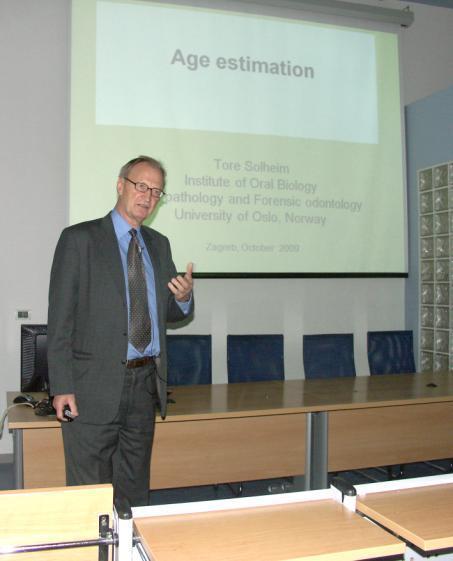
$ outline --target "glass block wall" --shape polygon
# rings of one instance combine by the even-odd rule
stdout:
[[[453,369],[453,313],[452,309],[453,299],[453,161],[417,171],[420,201],[420,330],[420,365],[422,371],[439,371]]]

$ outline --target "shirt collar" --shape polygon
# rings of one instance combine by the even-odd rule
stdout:
[[[112,220],[117,239],[121,238],[127,234],[129,234],[129,232],[132,228],[130,224],[120,215],[118,211],[114,208],[111,213]],[[140,227],[134,229],[136,229],[140,236]]]

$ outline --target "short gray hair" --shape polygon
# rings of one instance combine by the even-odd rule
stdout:
[[[126,178],[133,167],[141,163],[147,163],[151,167],[161,172],[163,182],[162,187],[164,190],[166,182],[166,171],[162,163],[158,160],[148,156],[142,155],[131,160],[122,166],[119,173],[119,178]]]

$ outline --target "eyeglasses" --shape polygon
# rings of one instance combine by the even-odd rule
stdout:
[[[123,178],[133,184],[136,190],[142,193],[147,193],[148,189],[151,193],[151,197],[159,199],[162,198],[165,194],[163,190],[157,188],[151,187],[150,187],[146,184],[142,182],[135,182],[126,177]]]

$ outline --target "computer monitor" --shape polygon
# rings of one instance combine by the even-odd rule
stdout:
[[[49,387],[47,354],[47,324],[21,324],[21,392],[48,392]]]

